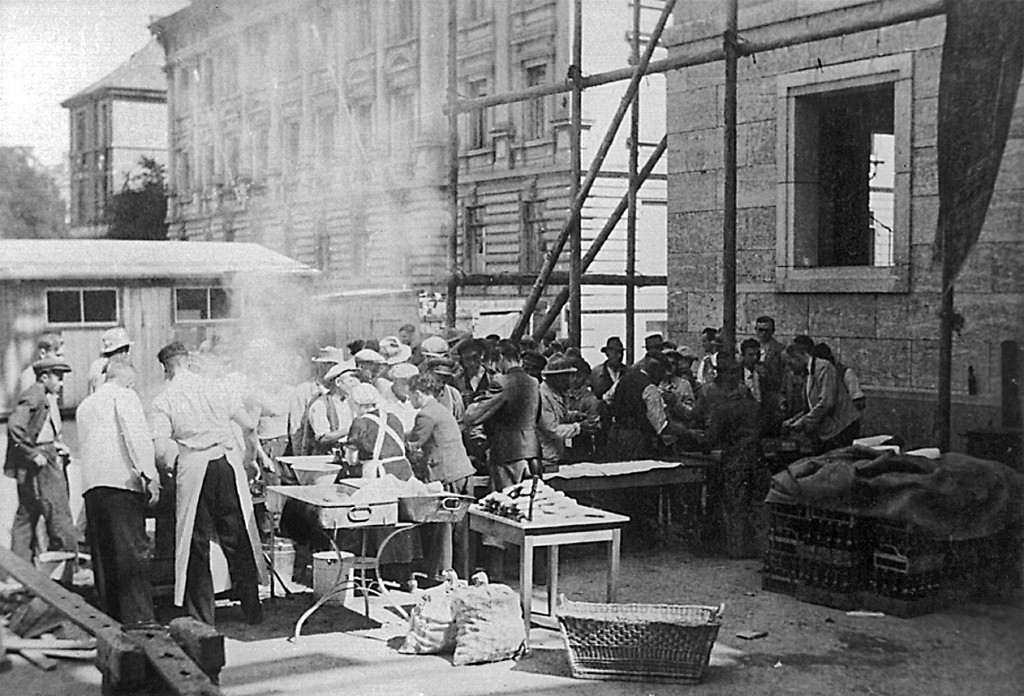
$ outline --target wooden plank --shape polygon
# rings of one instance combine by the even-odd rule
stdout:
[[[47,657],[41,651],[33,650],[21,650],[16,652],[39,669],[46,671],[53,671],[57,666],[57,662]]]
[[[125,654],[134,652],[126,647],[125,640],[133,643],[142,651],[156,675],[165,682],[172,693],[184,696],[217,696],[221,694],[219,689],[202,670],[174,641],[166,629],[142,629],[127,631],[115,620],[86,602],[82,597],[67,590],[40,573],[31,565],[5,548],[0,547],[0,569],[5,570],[34,594],[86,631],[98,637],[98,661],[103,672],[103,657],[112,654],[103,650],[105,643],[121,648]]]

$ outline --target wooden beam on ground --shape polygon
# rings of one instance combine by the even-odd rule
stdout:
[[[89,633],[97,637],[97,665],[106,676],[112,668],[130,668],[130,675],[127,681],[133,685],[127,692],[137,693],[138,659],[140,651],[151,668],[152,675],[157,675],[171,693],[182,696],[221,696],[221,691],[202,670],[171,637],[166,629],[145,629],[125,631],[120,623],[86,602],[82,597],[57,584],[8,549],[0,547],[0,567],[34,594]]]

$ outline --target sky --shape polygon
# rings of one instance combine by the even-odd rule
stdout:
[[[152,38],[147,27],[152,18],[168,15],[187,5],[189,0],[0,0],[0,146],[30,146],[41,163],[50,166],[62,164],[68,149],[68,114],[59,103],[109,73]]]

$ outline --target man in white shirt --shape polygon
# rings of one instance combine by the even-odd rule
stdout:
[[[359,381],[357,367],[352,361],[346,361],[333,366],[325,376],[325,382],[330,390],[313,401],[309,407],[308,417],[313,436],[312,454],[327,454],[347,436],[355,416],[346,396]]]
[[[214,625],[214,581],[211,565],[211,548],[219,547],[226,558],[233,594],[240,599],[246,620],[250,623],[260,623],[263,617],[258,592],[258,581],[267,581],[265,564],[255,560],[262,557],[245,463],[245,453],[240,448],[231,423],[237,423],[242,429],[246,445],[255,451],[255,420],[246,411],[240,399],[220,381],[207,379],[189,371],[189,352],[182,343],[176,342],[163,347],[158,355],[168,379],[165,389],[152,403],[151,429],[157,454],[165,465],[174,467],[176,492],[175,605],[186,607],[189,614],[209,624]]]
[[[105,381],[79,405],[76,415],[88,531],[97,591],[103,611],[124,624],[148,623],[154,621],[154,616],[147,550],[149,543],[145,527],[146,505],[156,505],[160,496],[159,478],[155,465],[153,442],[140,399],[133,389],[135,370],[126,361],[112,361],[107,365]]]

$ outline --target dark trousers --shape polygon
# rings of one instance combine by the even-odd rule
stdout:
[[[770,479],[756,446],[724,450],[722,456],[720,509],[726,554],[734,558],[761,557],[767,542],[766,508],[763,502],[769,487]]]
[[[468,529],[468,516],[456,524],[448,523],[427,524],[420,529],[425,552],[427,573],[438,579],[445,570],[452,568],[459,570],[461,576],[466,561],[463,557],[463,550]],[[445,492],[473,496],[469,477],[465,477],[444,485]]]
[[[149,552],[151,544],[145,529],[146,507],[144,494],[119,488],[97,487],[87,491],[84,495],[89,540],[96,588],[103,611],[124,624],[155,621],[149,573]]]
[[[199,498],[191,541],[186,580],[185,604],[188,614],[214,626],[214,592],[210,561],[210,544],[213,539],[218,539],[226,558],[232,585],[232,594],[240,600],[247,619],[253,622],[259,618],[260,609],[256,561],[252,552],[236,487],[234,470],[225,458],[221,457],[208,463]]]
[[[17,479],[18,507],[12,525],[11,551],[29,563],[44,550],[78,552],[77,532],[72,519],[69,503],[68,486],[62,462],[55,452],[46,465],[34,472],[27,469],[19,470]],[[48,549],[38,548],[35,531],[39,519],[44,519],[48,540]],[[74,563],[66,563],[62,582],[68,585],[73,581]]]

